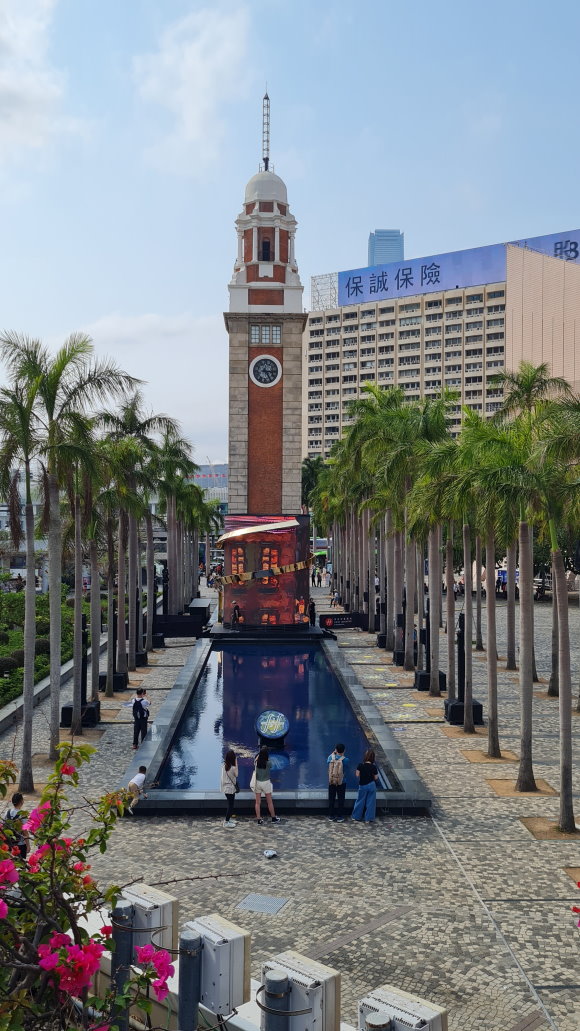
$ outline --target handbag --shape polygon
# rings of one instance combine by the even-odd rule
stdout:
[[[254,769],[250,782],[250,790],[255,793],[256,791],[256,769],[254,765]]]
[[[234,793],[238,793],[240,791],[240,787],[238,779],[237,778],[235,782]]]

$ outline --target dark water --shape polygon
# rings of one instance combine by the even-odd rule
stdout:
[[[348,788],[356,788],[354,770],[368,746],[366,738],[337,679],[331,670],[321,649],[297,644],[231,644],[210,653],[209,661],[185,712],[159,776],[159,788],[219,792],[221,762],[226,750],[232,747],[238,757],[240,788],[248,789],[258,742],[254,721],[266,709],[278,710],[287,716],[290,726],[283,751],[271,750],[273,787],[279,790],[325,790],[328,784],[326,758],[338,741],[344,742],[351,761],[351,772],[347,779]]]

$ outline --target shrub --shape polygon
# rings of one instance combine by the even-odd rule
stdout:
[[[9,634],[5,631],[0,631],[0,645],[5,645],[9,643]]]
[[[12,658],[15,660],[18,667],[24,667],[24,650],[18,649],[12,652]]]
[[[47,635],[50,631],[50,623],[49,619],[41,618],[36,619],[36,630],[37,634],[42,635]]]
[[[35,655],[50,655],[50,643],[48,639],[43,637],[38,637],[35,643]]]
[[[18,665],[15,659],[9,656],[0,657],[0,675],[3,675],[17,669]]]

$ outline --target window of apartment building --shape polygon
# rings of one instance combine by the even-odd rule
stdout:
[[[483,379],[482,376],[466,376],[465,379],[465,383],[467,384],[478,383],[482,383]]]
[[[363,369],[370,369],[375,367],[375,361],[373,360],[365,360],[360,362],[360,368]]]
[[[478,330],[483,329],[483,321],[479,320],[481,321],[466,322],[465,326],[466,330]],[[490,323],[488,320],[488,326]]]
[[[379,380],[392,380],[393,378],[393,373],[391,372],[379,372],[378,377]]]
[[[418,338],[420,337],[420,330],[401,330],[399,333],[399,339],[403,339]]]
[[[490,402],[486,403],[486,412],[492,413],[498,410],[502,405],[502,401],[498,402]]]
[[[322,366],[314,365],[313,365],[309,367],[309,373],[316,373],[324,371]]]
[[[399,304],[399,311],[411,312],[412,311],[420,311],[420,304],[416,302],[411,303],[403,304]]]
[[[347,388],[343,388],[343,395],[352,395],[357,393],[356,388],[350,387],[345,387]]]
[[[343,347],[346,346],[352,346],[357,344],[357,337],[345,337],[343,340]]]
[[[490,341],[503,340],[504,338],[504,332],[494,332],[492,333],[486,333],[486,341]]]
[[[502,290],[493,291],[489,291],[487,294],[487,299],[494,298],[498,298],[503,297],[505,296],[505,292],[502,288]]]
[[[493,314],[505,312],[505,304],[496,304],[494,305],[488,305],[486,309],[487,314]]]
[[[455,297],[446,298],[445,301],[446,306],[451,305],[461,305],[462,301],[461,297],[459,297],[455,296]]]
[[[437,374],[441,372],[441,366],[427,366],[424,371],[425,375],[430,375]]]
[[[396,325],[396,319],[385,319],[378,322],[379,328],[382,328]]]
[[[447,386],[461,386],[461,377],[450,377],[445,376],[445,382]]]
[[[471,399],[479,397],[482,397],[482,391],[481,389],[479,390],[470,390],[466,391],[466,398]]]
[[[375,348],[373,347],[368,347],[366,348],[361,348],[360,353],[361,356],[375,355]]]
[[[426,302],[426,308],[429,309],[439,308],[443,305],[441,300],[430,300]]]
[[[462,350],[455,350],[453,351],[447,351],[445,352],[445,356],[446,360],[450,360],[449,359],[461,357],[462,352],[460,351]]]
[[[474,371],[476,370],[478,371],[482,369],[482,361],[476,361],[474,362],[467,362],[465,366],[466,370]]]
[[[473,348],[465,350],[465,357],[481,357],[483,352],[481,348]]]
[[[481,411],[482,409],[482,403],[469,403],[468,402],[467,407],[475,411]]]
[[[330,315],[326,317],[326,322],[327,324],[332,323],[339,323],[340,321],[340,315],[336,314],[337,315]]]
[[[388,314],[394,312],[394,306],[389,306],[391,307],[383,307],[379,308],[379,315]]]
[[[407,369],[399,368],[398,373],[399,377],[412,377],[417,375],[417,369],[413,368]]]
[[[374,309],[371,309],[367,310],[361,310],[360,314],[361,318],[374,318],[375,314],[375,310]]]
[[[326,354],[326,361],[340,358],[340,352],[338,351],[327,351]]]
[[[382,358],[378,360],[378,367],[381,368],[392,366],[394,365],[394,358]]]
[[[450,365],[446,365],[445,368],[445,372],[448,373],[460,372],[462,367],[458,364],[454,364]]]
[[[342,380],[343,383],[351,383],[356,382],[357,378],[356,375],[343,375]]]
[[[470,311],[466,313],[467,316],[472,317],[478,315],[482,315],[484,311],[484,307],[477,307],[479,308],[474,308],[470,310]]]
[[[348,351],[343,351],[343,359],[354,358],[358,357],[357,356],[357,351],[355,350],[346,350]]]
[[[429,327],[425,329],[425,337],[428,338],[434,336],[440,336],[442,329],[439,325],[434,327]]]
[[[312,415],[308,416],[308,424],[318,424],[322,423],[322,415]]]
[[[339,371],[340,367],[340,363],[333,363],[331,364],[327,364],[326,368],[326,372]]]
[[[355,370],[357,366],[355,362],[348,362],[343,365],[343,371],[348,371]]]
[[[394,345],[384,345],[386,346],[381,346],[377,349],[379,354],[392,353],[394,352]]]
[[[437,361],[441,360],[441,352],[432,352],[434,353],[430,353],[426,354],[426,360],[431,361]],[[434,345],[430,345],[431,347]]]
[[[462,328],[461,323],[445,325],[445,334],[456,332],[461,332]]]
[[[318,378],[316,379],[309,379],[308,383],[309,387],[320,386],[322,385],[322,379]]]
[[[446,348],[450,346],[456,346],[461,345],[462,341],[462,337],[450,337],[445,340],[445,344]]]
[[[463,317],[463,310],[454,310],[452,311],[446,311],[445,316],[446,320],[454,319],[458,319]]]
[[[372,334],[368,335],[361,335],[360,340],[361,344],[364,343],[371,343],[375,341],[375,334]]]
[[[481,293],[476,294],[466,295],[466,303],[478,303],[483,301],[483,294]]]
[[[332,436],[337,435],[339,432],[339,427],[330,426],[332,427],[327,427],[325,428],[325,432],[327,436],[331,435]]]
[[[434,313],[426,314],[425,317],[426,322],[434,322],[442,320],[443,316],[442,312],[436,312]]]
[[[441,382],[440,378],[435,380],[431,380],[425,381],[425,385],[424,383],[425,388],[438,388],[441,386]]]
[[[376,329],[376,322],[369,322],[365,323],[361,323],[361,331],[368,331]]]
[[[340,402],[337,401],[333,402],[326,402],[325,405],[325,409],[328,410],[335,410],[339,408],[339,403]]]
[[[327,423],[332,423],[339,422],[340,418],[339,414],[327,414],[325,417]]]
[[[374,373],[364,373],[360,375],[360,380],[361,382],[370,381],[374,381],[375,378]]]
[[[399,366],[406,365],[415,365],[420,364],[420,355],[414,356],[407,356],[399,358]]]
[[[340,393],[339,389],[333,388],[331,389],[326,389],[325,392],[325,397],[334,396],[336,396],[340,394]]]
[[[322,404],[320,403],[316,403],[312,404],[308,404],[308,411],[318,411],[322,410]]]
[[[337,325],[337,327],[328,328],[326,329],[327,337],[339,335],[341,331],[341,327]]]
[[[504,327],[504,317],[498,318],[487,319],[486,324],[487,327]]]
[[[313,399],[321,398],[322,396],[322,392],[320,391],[309,391],[308,394],[308,398],[312,400]]]
[[[469,344],[477,343],[483,340],[483,334],[476,334],[474,335],[467,335],[465,338],[465,342]]]
[[[416,342],[399,344],[398,349],[399,353],[403,352],[412,351],[416,351],[420,346],[419,341]]]
[[[500,368],[504,368],[504,359],[494,359],[496,360],[486,361],[486,369]]]
[[[318,317],[311,317],[309,320],[309,325],[322,324],[323,320],[322,316]]]
[[[310,338],[319,338],[324,336],[324,330],[320,329],[321,330],[311,330],[310,333]],[[253,329],[257,327],[252,327],[252,329]]]
[[[378,338],[379,341],[390,340],[394,339],[395,335],[394,332],[389,332],[385,333],[379,333]]]
[[[339,381],[339,377],[326,377],[325,379],[325,383],[326,385],[336,383],[340,382]]]
[[[504,347],[496,345],[497,346],[487,347],[486,350],[487,355],[498,354],[504,354]]]
[[[399,326],[403,326],[416,325],[420,324],[422,320],[422,316],[407,316],[399,319]]]
[[[343,315],[343,322],[346,320],[350,320],[358,318],[358,314],[357,310],[352,312],[344,312]]]
[[[486,394],[487,392],[487,397],[503,397],[503,386],[493,386],[488,384],[487,389]]]

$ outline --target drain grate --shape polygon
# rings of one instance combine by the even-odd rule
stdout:
[[[277,914],[289,900],[287,898],[265,895],[254,893],[250,893],[238,904],[237,909],[260,913]]]

